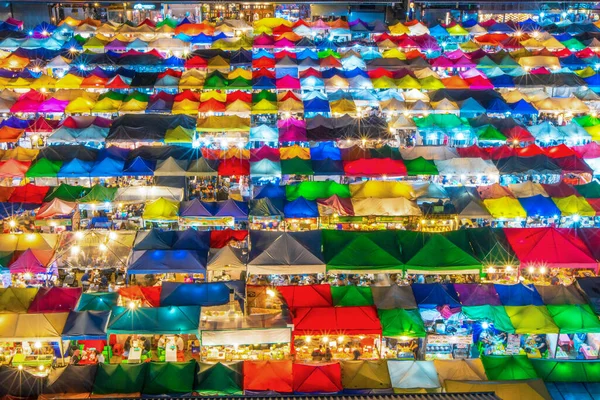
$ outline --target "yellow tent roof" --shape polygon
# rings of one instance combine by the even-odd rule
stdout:
[[[391,48],[393,49],[386,50],[382,53],[382,57],[385,58],[396,58],[402,60],[406,60],[406,54],[398,49],[399,48]]]
[[[373,87],[376,89],[380,89],[397,88],[395,80],[391,78],[386,76],[383,76],[372,80]]]
[[[146,203],[142,217],[143,219],[148,220],[173,221],[178,219],[179,202],[160,197],[157,200]]]
[[[85,96],[87,92],[85,90],[81,89],[74,89],[70,90],[64,89],[60,89],[58,90],[52,94],[51,98],[53,98],[59,100],[66,100],[71,101],[76,99],[76,98]]]
[[[142,102],[138,100],[134,99],[130,99],[129,101],[125,102],[122,103],[120,109],[119,107],[119,112],[124,113],[132,113],[145,112],[148,102]]]
[[[121,106],[122,102],[117,100],[115,100],[105,97],[105,98],[97,102],[92,109],[92,113],[116,113]]]
[[[81,24],[83,22],[80,20],[75,19],[70,16],[68,16],[68,17],[61,21],[58,25],[59,26],[66,24],[70,26],[75,27]]]
[[[325,84],[327,87],[344,88],[349,88],[349,81],[343,78],[338,75],[336,75],[330,78],[326,79],[325,80]]]
[[[292,22],[282,18],[262,18],[254,22],[253,26],[256,28],[262,26],[266,26],[272,28],[279,27],[277,26],[284,25],[290,27],[294,24]]]
[[[33,81],[33,79],[29,80],[21,77],[16,77],[18,78],[11,79],[5,86],[9,88],[30,88],[31,84]]]
[[[470,381],[446,380],[444,385],[447,393],[471,393],[494,392],[500,398],[504,400],[520,400],[524,399],[531,400],[548,400],[552,398],[545,385],[541,379],[535,379],[531,380],[509,381]]]
[[[234,115],[228,116],[210,116],[198,119],[197,126],[197,130],[201,132],[209,132],[236,131],[240,132],[242,131],[250,131],[250,118],[245,118]]]
[[[0,61],[0,68],[7,69],[23,69],[28,65],[30,61],[28,58],[22,57],[12,54],[11,55],[1,60]]]
[[[530,38],[528,39],[520,42],[520,44],[524,47],[528,49],[540,49],[544,47],[543,43],[534,38]]]
[[[200,96],[200,100],[203,102],[213,99],[217,101],[222,103],[227,101],[227,94],[224,92],[219,91],[215,90],[211,90],[211,91],[202,92]]]
[[[582,197],[578,197],[574,195],[562,198],[551,198],[561,212],[561,216],[570,216],[577,215],[581,216],[592,217],[596,216],[596,212],[586,200]]]
[[[251,111],[251,106],[250,104],[238,99],[231,103],[226,106],[226,113],[237,114],[249,114]]]
[[[419,81],[410,75],[409,76],[408,74],[401,78],[396,80],[396,84],[399,89],[421,89],[421,85]]]
[[[189,70],[190,73],[184,73],[179,81],[179,88],[181,89],[202,88],[204,84],[204,77],[205,75],[198,70]],[[194,73],[191,71],[197,71]]]
[[[207,68],[212,69],[228,69],[231,67],[230,66],[229,62],[219,55],[218,55],[208,60],[207,64]]]
[[[339,99],[341,100],[334,101],[330,103],[330,108],[332,113],[345,114],[349,114],[356,113],[356,105],[353,101],[346,99]]]
[[[78,98],[70,102],[66,108],[64,113],[74,113],[89,114],[94,106],[96,102],[88,98],[82,97],[78,97]]]
[[[560,42],[554,37],[550,37],[550,38],[542,42],[543,46],[550,50],[558,49],[557,50],[563,49],[567,46],[564,45]]]
[[[250,158],[250,150],[248,149],[241,149],[237,147],[233,147],[226,150],[221,151],[220,155],[220,159],[225,159],[236,158],[240,159],[249,160]]]
[[[200,103],[198,102],[192,101],[188,99],[183,100],[178,102],[173,103],[172,114],[197,114],[199,107]]]
[[[33,89],[40,90],[38,89],[51,88],[55,88],[55,85],[57,81],[54,77],[47,75],[44,74],[31,83],[30,88]]]
[[[239,67],[229,73],[228,75],[228,79],[231,80],[235,79],[239,77],[243,78],[244,79],[251,80],[252,78],[252,71],[243,69]]]
[[[68,315],[68,313],[53,313],[43,314],[0,314],[0,339],[3,341],[21,341],[25,340],[48,341],[53,341],[60,340]]]
[[[592,76],[596,74],[596,72],[589,66],[586,67],[586,68],[573,71],[580,77],[583,78],[587,78]]]
[[[295,145],[290,147],[282,147],[279,149],[280,153],[280,159],[283,160],[292,159],[296,157],[305,160],[311,160],[310,153],[310,149],[308,148],[302,147],[298,145]]]
[[[37,149],[31,149],[20,147],[15,147],[17,148],[10,149],[3,151],[0,157],[2,161],[10,160],[11,159],[19,161],[32,161],[38,156],[39,150]]]
[[[27,233],[29,234],[24,234],[16,235],[17,238],[16,251],[24,251],[28,249],[35,250],[45,250],[47,251],[54,250],[58,241],[58,234]]]
[[[284,101],[278,103],[278,108],[280,112],[302,112],[304,109],[303,104],[301,101],[295,100],[291,98],[289,98]]]
[[[492,216],[495,218],[502,218],[506,219],[521,218],[526,218],[527,214],[517,199],[508,197],[508,196],[496,199],[486,199],[483,201],[484,205]]]
[[[594,126],[584,127],[584,130],[589,133],[593,141],[600,141],[600,125],[596,125]]]
[[[504,99],[507,103],[515,103],[523,99],[527,101],[527,96],[518,90],[513,90],[508,92],[501,94]]]
[[[55,82],[55,89],[79,89],[84,79],[85,78],[69,73],[62,78]]]
[[[195,129],[187,129],[181,126],[178,126],[173,129],[167,130],[166,134],[164,139],[165,143],[189,143],[193,142],[194,137],[195,133]]]
[[[463,50],[468,52],[475,51],[481,48],[480,47],[480,46],[472,40],[469,40],[469,41],[462,43],[459,44],[459,47]]]
[[[277,104],[273,102],[271,102],[265,99],[262,99],[257,103],[252,106],[252,114],[276,114],[277,112]]]
[[[457,24],[446,29],[447,31],[451,36],[465,36],[469,34],[469,32],[461,26]]]
[[[409,34],[410,30],[405,26],[402,23],[398,22],[397,24],[389,26],[389,30],[392,35],[396,35]]]
[[[394,42],[389,39],[386,39],[382,41],[377,43],[378,48],[383,49],[393,49],[397,47],[397,46]]]
[[[402,197],[408,199],[413,199],[416,197],[413,189],[411,185],[402,182],[384,181],[367,181],[362,183],[354,184],[349,185],[351,196],[354,199],[379,198],[395,198]]]

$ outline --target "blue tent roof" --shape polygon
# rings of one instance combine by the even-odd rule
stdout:
[[[0,122],[0,127],[8,126],[9,127],[20,129],[25,129],[29,126],[31,122],[28,120],[24,119],[20,119],[14,116],[12,116]]]
[[[210,44],[219,39],[217,39],[211,36],[209,36],[203,33],[199,34],[188,38],[187,42],[190,42],[194,44]]]
[[[160,301],[160,306],[211,306],[224,305],[229,303],[230,297],[231,283],[237,283],[243,293],[241,281],[237,282],[216,282],[196,284],[169,282],[164,282],[161,292]]]
[[[517,102],[510,105],[513,114],[528,115],[537,115],[539,111],[528,102],[523,99],[522,99]]]
[[[346,71],[334,67],[329,69],[323,70],[321,74],[324,79],[328,79],[333,77],[333,76],[337,75],[343,78],[347,77],[346,76]]]
[[[451,284],[445,284],[435,283],[433,284],[413,284],[412,287],[413,293],[419,307],[426,308],[434,308],[438,306],[447,305],[454,307],[460,306],[459,297],[453,285]]]
[[[254,186],[254,199],[268,198],[273,199],[286,199],[286,193],[285,186],[281,186],[273,183],[269,183],[263,186]]]
[[[100,338],[105,339],[107,335],[106,330],[107,325],[110,315],[110,311],[70,311],[62,333],[62,338],[66,340],[84,340]]]
[[[570,40],[572,37],[570,34],[566,33],[563,33],[559,34],[553,35],[555,39],[561,42]]]
[[[185,63],[185,60],[177,57],[175,55],[163,60],[163,65],[167,67],[184,67]]]
[[[311,160],[323,160],[327,159],[336,160],[341,160],[341,153],[339,147],[335,146],[334,142],[321,142],[315,147],[310,148],[310,156]]]
[[[132,261],[127,270],[128,274],[150,274],[173,273],[206,273],[207,251],[175,250],[146,250],[144,251],[135,251],[132,257]]]
[[[122,176],[152,176],[156,167],[156,160],[147,160],[140,157],[137,157],[127,162],[123,169]]]
[[[317,47],[318,50],[325,50],[330,49],[335,50],[338,48],[337,44],[330,40],[326,39],[318,43],[316,47]]]
[[[287,218],[315,218],[319,216],[318,208],[316,202],[307,200],[301,196],[291,202],[287,202],[284,207],[284,216]]]
[[[39,208],[41,204],[27,203],[14,203],[4,202],[0,204],[0,218],[6,218],[22,214],[25,211],[30,211]]]
[[[270,78],[265,77],[267,76],[263,76],[256,80],[253,80],[252,87],[255,89],[275,89],[276,87],[275,80]]]
[[[62,48],[65,50],[69,50],[74,49],[78,51],[82,51],[83,49],[82,45],[76,40],[73,38],[71,38],[63,44]]]
[[[518,26],[525,32],[531,32],[535,31],[540,30],[541,26],[535,21],[530,18],[526,20],[518,23]]]
[[[524,198],[520,198],[518,199],[524,209],[529,217],[539,216],[543,217],[547,217],[560,216],[560,211],[554,202],[549,198],[540,194],[535,196]]]
[[[369,78],[368,73],[364,70],[360,68],[357,67],[351,70],[345,71],[345,74],[347,78],[353,78],[358,76],[362,76],[366,78]]]
[[[75,158],[70,161],[63,164],[58,173],[56,177],[63,178],[74,178],[89,177],[90,173],[94,166],[94,162],[90,161],[82,161],[76,158]]]
[[[497,88],[510,88],[515,87],[515,85],[513,79],[514,78],[509,75],[500,75],[495,77],[489,78],[490,82]]]
[[[449,34],[447,30],[439,24],[431,28],[429,34],[434,37],[442,37],[449,36]]]
[[[314,98],[314,99],[307,101],[304,102],[304,111],[307,112],[319,112],[321,113],[326,112],[326,113],[330,112],[330,104],[328,100],[326,100],[319,98]]]
[[[252,55],[253,59],[258,59],[262,57],[267,57],[265,58],[273,59],[275,58],[274,54],[264,49],[260,49],[255,53]]]
[[[297,53],[296,56],[298,60],[304,59],[307,58],[311,58],[316,60],[318,59],[318,55],[317,54],[314,50],[308,49],[303,49],[303,50]]]
[[[314,175],[319,175],[323,176],[332,175],[344,175],[343,160],[333,160],[328,158],[323,160],[312,160],[312,167]]]
[[[495,33],[513,33],[515,30],[507,24],[505,23],[497,23],[488,28],[488,32]]]
[[[487,105],[486,110],[488,113],[501,114],[507,113],[512,111],[508,105],[502,100],[498,98],[494,99]]]
[[[215,216],[224,217],[233,217],[236,219],[247,219],[249,211],[247,203],[245,202],[228,199],[230,200],[220,201],[217,204],[217,208]]]
[[[593,88],[600,88],[600,74],[596,74],[594,75],[584,79],[588,87]]]
[[[588,65],[585,60],[582,59],[573,54],[570,55],[561,59],[559,59],[561,66],[565,67],[574,68],[584,68]]]
[[[501,303],[505,306],[520,306],[533,305],[540,306],[544,304],[540,295],[532,284],[528,285],[520,284],[510,285],[494,284],[497,293],[498,293]]]
[[[116,160],[112,158],[108,157],[96,162],[93,167],[89,174],[90,177],[117,177],[122,176],[123,173],[124,161],[120,160]]]
[[[193,199],[193,200],[181,202],[180,204],[179,215],[182,217],[212,217],[216,211],[216,202],[203,202],[197,199]]]
[[[468,19],[462,23],[462,27],[465,28],[470,28],[474,26],[478,23],[477,19]]]

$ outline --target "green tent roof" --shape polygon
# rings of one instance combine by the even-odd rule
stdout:
[[[65,201],[76,201],[80,199],[89,193],[90,189],[82,186],[65,184],[63,183],[49,191],[44,200],[46,203],[56,198]]]
[[[402,263],[400,260],[400,249],[395,236],[393,232],[380,231],[374,232],[323,231],[324,254],[328,270],[350,270],[363,271],[367,270],[388,271],[398,271],[402,269]]]
[[[567,334],[584,333],[600,333],[600,321],[592,309],[588,304],[575,304],[571,305],[548,305],[546,306],[554,322],[559,328],[561,333]]]
[[[227,79],[223,77],[219,74],[220,75],[213,75],[206,78],[204,84],[204,88],[225,88],[227,85]]]
[[[126,307],[117,307],[113,308],[107,329],[108,332],[118,334],[136,333],[137,334],[181,334],[190,333],[197,334],[198,332],[200,317],[200,307],[196,306],[170,306],[168,307],[144,308],[138,308],[130,309]]]
[[[177,27],[178,23],[178,21],[169,17],[165,19],[156,23],[156,28],[159,28],[165,25],[166,25],[174,29]]]
[[[497,129],[491,125],[487,125],[475,131],[479,141],[500,141],[504,142],[507,140],[506,136]]]
[[[120,393],[118,394],[140,393],[142,390],[146,373],[147,363],[135,364],[113,364],[99,363],[94,381],[93,390],[93,394],[106,395]]]
[[[98,101],[100,101],[106,98],[117,101],[124,101],[127,96],[125,93],[119,93],[112,90],[102,94],[98,97]]]
[[[346,285],[348,286],[331,286],[331,292],[334,306],[370,306],[374,304],[371,288],[366,286]]]
[[[149,100],[149,95],[140,92],[136,90],[136,91],[133,92],[127,95],[123,101],[127,102],[131,100],[135,100],[143,103],[147,103]]]
[[[62,161],[52,161],[45,158],[41,158],[32,165],[28,170],[25,175],[27,178],[48,177],[56,177],[63,163]]]
[[[192,143],[194,138],[195,133],[195,129],[188,129],[181,126],[174,127],[175,128],[167,130],[164,139],[164,143]]]
[[[112,202],[115,197],[117,192],[117,188],[109,188],[96,184],[91,189],[87,194],[78,200],[82,203],[97,203]]]
[[[0,268],[4,269],[8,269],[9,266],[12,261],[14,253],[13,251],[1,251],[0,254]],[[5,271],[3,272],[7,272],[9,271]]]
[[[505,309],[517,334],[539,334],[558,333],[559,329],[552,319],[546,306],[505,306]]]
[[[416,255],[421,249],[424,246],[430,235],[429,233],[420,232],[416,231],[409,231],[399,230],[395,232],[401,249],[401,259],[404,263],[408,261]]]
[[[319,59],[326,58],[330,56],[332,56],[339,59],[341,56],[339,53],[331,49],[325,49],[327,50],[322,50],[317,53],[317,55]]]
[[[151,363],[147,369],[145,383],[142,392],[144,394],[157,395],[161,395],[173,393],[192,393],[196,369],[196,361],[192,360],[187,362],[175,363],[171,362]]]
[[[202,395],[209,396],[224,396],[241,395],[243,391],[243,362],[230,363],[226,364],[221,362],[215,364],[211,363],[199,363],[199,370],[196,378],[196,382],[194,390]]]
[[[388,310],[378,310],[379,317],[382,325],[383,332],[383,336],[388,337],[399,337],[403,336],[412,337],[426,337],[426,330],[418,309],[390,309]]]
[[[412,160],[405,160],[404,163],[406,167],[409,176],[426,175],[439,175],[438,169],[434,163],[422,157],[419,157]]]
[[[482,306],[463,306],[462,311],[468,318],[477,321],[483,322],[484,321],[494,325],[492,326],[497,330],[508,333],[514,333],[515,330],[503,306],[480,305]]]
[[[252,89],[252,81],[239,76],[239,77],[229,81],[227,85],[229,89]]]
[[[572,38],[565,41],[560,42],[570,50],[573,51],[579,51],[585,49],[586,47],[585,45],[575,38]]]
[[[600,198],[600,184],[595,180],[589,183],[580,185],[575,185],[575,188],[580,195],[587,199],[588,198],[595,199]]]
[[[523,355],[507,356],[487,356],[483,355],[481,359],[487,376],[489,380],[517,380],[534,379],[538,377],[528,357]]]
[[[575,117],[574,116],[573,121],[583,127],[590,127],[598,125],[600,125],[600,118],[592,116],[593,115],[584,115],[586,116]]]
[[[327,198],[335,194],[342,198],[351,198],[349,185],[340,184],[330,181],[307,181],[294,185],[286,185],[286,197],[289,201],[297,199],[299,197],[303,197],[309,200],[313,200]]]
[[[302,159],[298,157],[293,158],[280,161],[281,169],[281,173],[284,175],[289,175],[293,174],[302,175],[314,175],[314,172],[312,168],[312,164],[310,160]]]
[[[77,306],[76,311],[109,311],[116,306],[118,301],[119,295],[117,292],[109,292],[105,293],[98,292],[94,293],[83,293],[80,298]]]
[[[481,263],[472,256],[461,249],[442,235],[433,235],[415,256],[408,261],[405,266],[406,270],[429,271],[433,273],[447,272],[451,271],[456,272],[464,272],[476,270],[481,270]]]
[[[485,266],[512,266],[519,265],[520,263],[506,237],[503,229],[499,228],[495,229],[489,228],[477,228],[466,230],[473,251],[473,255]]]
[[[546,382],[561,382],[600,383],[600,364],[595,360],[568,360],[563,361],[547,359],[532,359],[531,362],[538,376]]]
[[[467,119],[462,119],[453,114],[429,114],[428,116],[414,119],[415,125],[419,128],[430,128],[435,127],[447,129],[448,128],[453,128],[464,125],[469,126]]]
[[[259,102],[264,99],[271,102],[276,102],[277,100],[277,95],[273,92],[271,92],[267,90],[261,90],[261,91],[252,95],[252,102],[255,104]]]

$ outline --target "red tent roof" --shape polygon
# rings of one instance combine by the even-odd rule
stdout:
[[[384,175],[393,176],[407,176],[407,170],[404,164],[401,160],[393,160],[389,158],[382,159],[361,159],[353,161],[344,161],[344,170],[346,175],[351,176],[380,176]]]
[[[227,109],[225,103],[217,101],[216,99],[212,98],[208,100],[200,103],[200,105],[198,111],[203,113],[210,112],[223,112]]]
[[[504,197],[514,197],[513,193],[506,187],[496,183],[491,185],[485,186],[481,186],[477,187],[477,191],[481,199],[496,199]]]
[[[222,248],[228,245],[232,241],[245,241],[248,235],[248,230],[238,230],[226,229],[224,230],[214,230],[210,231],[210,248]]]
[[[264,67],[262,67],[258,69],[253,71],[252,75],[253,79],[259,79],[257,78],[265,77],[271,79],[275,79],[275,72]]]
[[[29,132],[47,133],[52,132],[58,127],[58,121],[54,120],[47,120],[41,116],[30,124],[26,131]]]
[[[236,91],[228,93],[226,99],[227,103],[232,103],[237,100],[240,100],[247,103],[251,103],[252,101],[252,94],[244,91],[236,90]]]
[[[257,149],[251,149],[250,152],[251,152],[250,157],[250,162],[257,162],[266,159],[276,162],[280,160],[280,153],[278,148],[273,148],[265,145]]]
[[[27,185],[15,187],[8,201],[12,203],[27,203],[42,204],[45,197],[50,188],[49,186],[36,186],[32,184],[27,184]]]
[[[245,390],[254,391],[274,391],[280,393],[289,393],[293,392],[293,369],[291,360],[274,361],[244,361],[243,372],[244,370],[244,382],[243,386]]]
[[[75,288],[53,287],[51,288],[40,288],[32,302],[28,310],[28,313],[46,313],[67,312],[75,309],[82,292],[82,288]]]
[[[557,268],[597,268],[597,263],[590,251],[582,240],[578,237],[570,229],[546,228],[506,228],[504,232],[510,244],[521,263],[522,266],[533,265]]]
[[[279,286],[277,289],[283,297],[289,309],[293,309],[301,307],[332,307],[333,303],[330,284],[320,284],[319,285],[285,286]]]
[[[174,101],[176,102],[180,102],[184,100],[188,100],[194,102],[199,102],[200,100],[200,95],[188,89],[185,90],[179,93],[174,97]]]
[[[293,319],[294,329],[294,335],[309,335],[330,334],[334,335],[343,334],[349,335],[372,334],[381,334],[382,330],[378,315],[375,307],[303,307],[295,309],[295,315]]]
[[[300,72],[299,73],[299,77],[302,78],[307,78],[313,76],[319,78],[323,77],[322,76],[322,73],[318,70],[312,67],[307,68],[307,69]]]
[[[199,56],[196,55],[186,60],[184,66],[189,69],[192,68],[206,68],[207,66],[207,61],[203,58]]]
[[[293,363],[293,391],[297,393],[335,393],[343,390],[341,378],[341,365],[338,363],[324,364],[307,364]]]
[[[140,286],[128,286],[130,287],[119,288],[119,295],[128,301],[140,300],[144,306],[155,307],[160,307],[160,302],[161,286],[154,286],[150,287]]]
[[[571,156],[579,156],[574,150],[568,147],[564,144],[560,144],[560,145],[544,148],[545,152],[550,158],[559,158]]]
[[[301,89],[300,80],[289,75],[285,75],[285,76],[281,78],[276,81],[276,85],[277,89]]]
[[[532,157],[538,155],[543,155],[545,154],[544,150],[535,144],[532,144],[522,148],[516,148],[515,151],[515,155],[523,157]]]
[[[491,157],[490,153],[484,149],[476,145],[471,146],[462,148],[461,146],[456,149],[461,158],[481,158],[488,161]]]
[[[275,68],[275,66],[276,62],[274,58],[269,58],[264,56],[259,58],[252,60],[252,67],[253,69],[260,68],[265,68],[270,69]]]
[[[524,128],[520,126],[515,126],[503,132],[509,141],[515,142],[534,142],[535,138]]]
[[[573,186],[569,184],[564,181],[560,181],[559,183],[553,184],[541,184],[544,190],[550,197],[554,198],[558,198],[567,197],[573,195],[579,197],[581,196]]]
[[[236,157],[223,160],[219,165],[218,170],[218,176],[238,176],[243,175],[245,176],[250,174],[250,165],[248,160],[242,160]]]
[[[130,85],[124,81],[121,75],[117,75],[109,81],[105,86],[106,88],[115,89],[126,89],[130,87]]]

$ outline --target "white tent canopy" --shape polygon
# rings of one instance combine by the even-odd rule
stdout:
[[[441,386],[433,361],[402,361],[388,360],[388,367],[390,379],[393,389],[407,390],[416,389],[439,389]]]
[[[489,160],[484,160],[480,158],[454,158],[456,159],[436,160],[434,161],[438,169],[440,175],[462,175],[473,176],[475,175],[498,176],[499,172],[496,166]]]
[[[420,209],[414,202],[402,197],[392,198],[374,198],[357,199],[353,199],[352,202],[355,216],[370,216],[374,215],[381,216],[418,216],[422,214]]]

